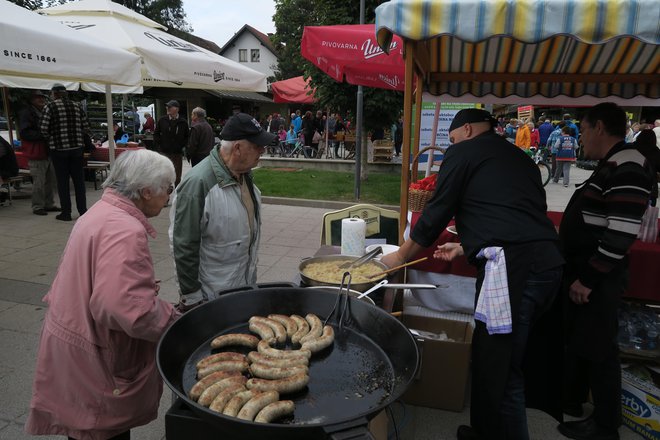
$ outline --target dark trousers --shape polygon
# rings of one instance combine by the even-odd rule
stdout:
[[[175,183],[175,187],[178,186],[181,179],[183,157],[181,153],[176,154],[174,153],[169,153],[161,152],[161,154],[169,158],[172,162],[174,166],[175,170],[176,178]]]
[[[107,440],[130,440],[130,430],[115,436],[114,436]],[[76,439],[72,437],[68,437],[68,440],[76,440]]]
[[[72,208],[70,195],[69,178],[73,181],[77,210],[81,216],[87,211],[86,202],[86,191],[83,166],[84,166],[83,150],[81,149],[58,151],[60,150],[51,150],[51,158],[55,171],[62,214],[71,214]]]

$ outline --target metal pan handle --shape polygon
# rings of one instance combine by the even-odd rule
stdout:
[[[375,440],[375,438],[368,429],[368,420],[363,417],[351,421],[339,424],[328,425],[323,428],[329,439],[334,440]]]

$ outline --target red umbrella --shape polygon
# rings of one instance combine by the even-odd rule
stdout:
[[[395,35],[391,42],[389,55],[384,53],[377,44],[374,24],[359,25],[305,26],[301,43],[301,55],[338,82],[345,80],[350,84],[394,90],[404,90],[404,78],[403,41]]]
[[[301,76],[271,83],[271,90],[273,94],[273,101],[277,103],[288,103],[311,104],[315,103],[314,93],[308,94],[310,92],[309,81],[305,81],[303,77]]]

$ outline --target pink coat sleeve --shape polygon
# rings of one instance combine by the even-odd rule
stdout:
[[[168,326],[178,317],[178,313],[171,304],[157,297],[154,271],[145,231],[130,227],[120,230],[115,229],[102,235],[97,242],[98,248],[94,254],[95,267],[90,305],[90,310],[95,321],[99,324],[113,330],[122,331],[134,338],[156,342]]]

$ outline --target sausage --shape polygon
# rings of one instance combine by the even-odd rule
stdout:
[[[334,340],[334,331],[332,327],[326,325],[323,329],[323,334],[317,338],[303,343],[301,349],[311,351],[311,353],[316,353],[324,349],[333,344]]]
[[[223,379],[234,376],[239,376],[241,373],[238,371],[217,371],[206,376],[197,382],[191,389],[189,393],[189,396],[192,400],[197,401],[201,395],[203,391],[211,385]]]
[[[256,323],[261,323],[267,325],[273,331],[276,341],[281,344],[285,343],[287,339],[287,332],[285,327],[280,323],[276,321],[271,319],[258,316],[254,316],[250,318],[249,323],[255,322]]]
[[[202,378],[214,372],[219,371],[236,371],[243,372],[247,371],[248,363],[246,359],[239,361],[222,361],[214,363],[198,371],[197,377],[201,379]]]
[[[221,353],[213,354],[204,358],[197,362],[196,367],[198,370],[209,366],[214,363],[221,361],[240,361],[245,359],[245,355],[240,353],[228,352],[223,352]]]
[[[313,314],[307,314],[305,318],[308,323],[309,323],[310,327],[310,331],[304,336],[300,339],[299,343],[303,344],[307,341],[320,337],[323,331],[323,324],[317,316]]]
[[[213,402],[215,398],[218,394],[226,389],[234,386],[239,385],[243,386],[246,382],[246,378],[243,376],[233,376],[221,380],[211,385],[204,390],[198,399],[198,403],[202,405],[207,407]]]
[[[298,326],[294,320],[288,316],[284,315],[276,314],[271,314],[267,317],[282,324],[286,329],[288,338],[291,338],[295,334],[298,329]]]
[[[272,357],[279,359],[287,359],[298,358],[302,356],[307,358],[311,357],[311,352],[308,350],[280,350],[273,348],[265,341],[260,341],[258,345],[258,351],[263,354],[267,356]]]
[[[257,415],[254,420],[255,422],[262,423],[270,423],[275,420],[285,416],[293,414],[295,407],[294,401],[289,400],[285,400],[283,401],[278,401],[270,404],[263,408]]]
[[[259,363],[267,366],[279,368],[289,367],[296,366],[307,366],[309,363],[309,359],[302,355],[299,357],[295,357],[284,359],[280,359],[274,358],[258,352],[253,351],[248,354],[247,358],[250,363]]]
[[[251,319],[249,322],[249,330],[254,333],[258,334],[262,341],[266,341],[270,344],[275,343],[275,335],[272,329],[267,325],[261,322],[256,322]]]
[[[306,366],[274,367],[258,363],[254,363],[250,365],[249,370],[252,376],[264,379],[280,379],[292,376],[299,373],[308,373],[308,367]]]
[[[243,405],[237,416],[239,419],[253,421],[256,415],[266,406],[279,400],[279,393],[273,390],[264,392],[258,394]]]
[[[281,394],[293,393],[301,390],[305,388],[309,381],[309,375],[305,373],[299,373],[295,375],[287,378],[274,380],[258,379],[249,379],[246,384],[248,389],[252,389],[260,391],[264,391],[273,390],[277,391]]]
[[[213,400],[208,408],[216,412],[221,413],[226,405],[236,394],[246,390],[244,384],[235,384],[220,392]]]
[[[306,320],[302,317],[298,315],[291,315],[291,319],[293,319],[296,324],[298,329],[295,334],[291,337],[291,341],[295,344],[299,343],[300,339],[308,333],[310,329],[309,325]]]
[[[222,412],[225,415],[232,417],[236,417],[238,413],[245,403],[258,394],[258,392],[253,390],[248,390],[239,392],[232,397],[229,401],[224,408]]]
[[[250,348],[256,348],[259,341],[259,339],[252,335],[246,334],[234,333],[219,336],[212,340],[211,345],[212,349],[216,349],[228,346],[244,346]]]

